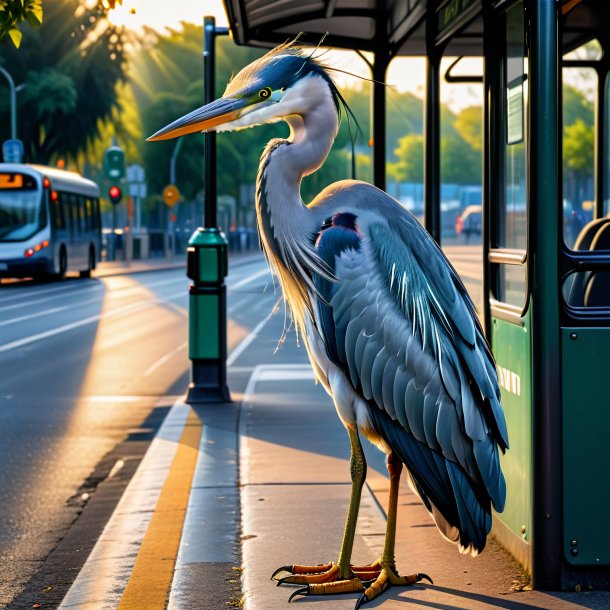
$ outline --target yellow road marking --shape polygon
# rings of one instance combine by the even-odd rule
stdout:
[[[118,610],[158,610],[165,609],[169,595],[193,478],[196,464],[202,428],[201,422],[193,410],[190,410],[179,445],[144,538],[128,583],[118,606]]]

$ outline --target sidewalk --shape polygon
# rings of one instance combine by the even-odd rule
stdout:
[[[320,386],[316,386],[303,348],[297,350],[291,337],[275,356],[273,350],[282,331],[283,315],[272,317],[229,369],[233,404],[191,407],[179,402],[174,405],[90,556],[64,600],[60,608],[180,610],[244,607],[249,610],[280,610],[297,607],[353,610],[358,594],[304,598],[287,603],[292,587],[278,587],[268,578],[278,566],[295,563],[321,563],[337,559],[350,489],[348,439],[331,403]],[[403,610],[410,607],[451,610],[610,608],[610,593],[598,592],[552,594],[522,589],[526,579],[519,568],[493,540],[477,559],[460,555],[455,547],[442,539],[417,498],[404,483],[399,500],[397,540],[397,566],[402,573],[427,572],[436,584],[392,589],[364,607]],[[378,558],[383,542],[388,485],[382,454],[368,444],[364,446],[369,466],[352,559],[361,564]]]
[[[110,276],[178,269],[186,269],[186,255],[180,255],[176,254],[171,261],[164,257],[144,259],[139,259],[131,261],[104,261],[99,263],[93,273],[93,277],[106,277]],[[229,253],[229,265],[245,264],[252,260],[260,259],[261,255],[259,249],[246,252]]]

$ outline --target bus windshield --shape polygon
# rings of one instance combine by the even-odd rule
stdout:
[[[40,228],[41,206],[41,192],[32,176],[20,174],[0,174],[0,241],[22,241],[29,238]]]

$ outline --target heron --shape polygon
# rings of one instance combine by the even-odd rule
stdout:
[[[360,591],[355,609],[383,593],[390,586],[408,586],[431,578],[422,572],[400,577],[395,560],[395,538],[399,484],[403,466],[411,486],[445,538],[456,544],[461,552],[475,555],[484,549],[492,521],[492,507],[500,513],[505,505],[506,487],[498,455],[509,447],[494,359],[477,316],[476,309],[458,275],[434,240],[410,213],[385,192],[365,182],[347,179],[330,185],[306,205],[300,195],[301,178],[316,171],[326,159],[336,138],[342,113],[350,110],[331,76],[332,69],[290,40],[245,67],[229,82],[222,97],[178,119],[155,133],[149,140],[163,140],[201,131],[231,131],[284,120],[291,130],[287,139],[272,139],[262,152],[256,184],[256,212],[262,250],[279,283],[296,329],[302,337],[316,377],[328,393],[349,436],[351,491],[341,546],[336,561],[318,565],[294,564],[280,567],[271,576],[279,583],[300,586],[290,597]],[[386,534],[381,557],[370,565],[354,565],[351,558],[366,467],[361,435],[385,452],[390,484]]]

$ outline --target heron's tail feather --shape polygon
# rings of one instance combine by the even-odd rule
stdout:
[[[414,489],[435,521],[441,534],[449,540],[459,545],[460,551],[476,555],[484,549],[487,536],[491,528],[491,500],[483,489],[476,489],[477,483],[470,478],[459,465],[445,458],[407,432],[399,423],[377,408],[371,408],[369,413],[374,421],[374,427],[405,465],[412,479]]]

